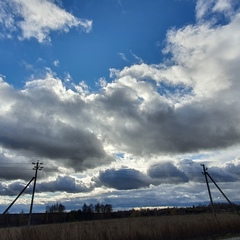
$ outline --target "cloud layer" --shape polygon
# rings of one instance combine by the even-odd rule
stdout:
[[[25,87],[19,90],[9,85],[4,77],[0,77],[0,94],[1,98],[0,111],[0,161],[9,163],[15,161],[27,163],[36,158],[52,166],[39,183],[39,192],[55,192],[86,193],[109,189],[116,191],[119,197],[132,189],[140,197],[142,189],[148,189],[150,197],[150,190],[164,186],[172,186],[165,192],[169,196],[179,195],[179,202],[195,201],[188,193],[202,188],[204,181],[199,162],[211,159],[209,171],[213,178],[229,187],[228,183],[239,182],[239,155],[240,135],[239,82],[240,70],[239,66],[240,58],[240,14],[237,1],[210,1],[209,3],[199,0],[196,7],[196,24],[188,25],[180,29],[170,29],[167,34],[165,47],[163,51],[167,60],[157,64],[149,64],[142,62],[120,69],[110,69],[110,81],[100,80],[100,90],[92,93],[84,82],[77,84],[70,79],[67,83],[47,68],[45,76],[26,82]],[[66,30],[75,26],[81,26],[88,31],[91,26],[91,22],[79,20],[49,1],[27,1],[13,0],[9,3],[5,2],[0,3],[0,23],[10,27],[9,35],[18,28],[22,30],[22,39],[34,37],[40,42],[47,40],[51,30]],[[0,185],[0,194],[14,195],[23,185],[22,180],[27,180],[31,174],[23,174],[17,171],[13,174],[0,170],[0,178],[10,181]],[[47,13],[51,7],[55,19],[47,19],[48,24],[35,13],[36,7]],[[79,180],[77,174],[86,174],[90,182]],[[13,14],[4,19],[9,7],[14,8]],[[221,151],[226,153],[226,157],[223,161],[219,156]],[[194,192],[200,200],[204,199],[200,193]],[[21,16],[23,20],[16,21],[16,16]],[[62,169],[62,175],[53,171]],[[33,29],[30,23],[34,23],[37,27]],[[76,176],[66,176],[70,172]],[[235,157],[230,153],[234,149]],[[169,203],[175,201],[173,196]],[[217,156],[220,160],[212,159]],[[177,190],[176,184],[181,186]]]

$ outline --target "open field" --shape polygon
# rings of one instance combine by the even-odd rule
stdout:
[[[125,239],[136,240],[144,240],[149,239],[153,240],[190,239],[217,239],[240,233],[240,216],[235,214],[229,214],[220,214],[215,218],[209,214],[190,215],[178,216],[141,217],[103,220],[88,221],[58,224],[40,225],[28,227],[22,227],[0,228],[0,240],[47,240],[49,239],[54,240],[73,240],[77,239],[82,240],[121,240]]]

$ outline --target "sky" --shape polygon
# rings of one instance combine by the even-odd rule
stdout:
[[[235,190],[240,186],[240,114],[239,101],[240,79],[240,4],[237,0],[57,0],[1,0],[0,6],[0,212],[4,211],[34,175],[33,162],[41,162],[44,168],[38,173],[33,212],[45,211],[47,205],[61,202],[68,210],[81,209],[83,204],[112,204],[113,210],[146,207],[173,206],[189,206],[210,203],[201,164],[205,164],[209,173],[232,202],[240,203],[240,192]],[[10,212],[29,212],[31,198],[32,183],[11,209]],[[214,202],[227,202],[211,182],[210,186]]]

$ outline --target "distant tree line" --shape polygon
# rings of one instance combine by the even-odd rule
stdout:
[[[81,209],[77,210],[84,213],[108,213],[112,212],[112,205],[110,204],[103,204],[97,203],[96,205],[90,204],[89,205],[85,203],[84,203]],[[60,213],[64,212],[66,208],[64,208],[66,207],[62,204],[57,203],[50,206],[48,205],[46,208],[46,213]]]
[[[144,208],[137,210],[133,209],[129,210],[116,211],[112,211],[112,204],[102,204],[98,203],[94,205],[84,203],[82,207],[78,210],[73,210],[66,212],[64,205],[57,203],[46,207],[46,213],[32,213],[32,224],[39,224],[58,223],[80,221],[91,220],[95,220],[115,218],[142,217],[153,216],[176,215],[186,215],[208,213],[212,213],[212,209],[211,205],[203,205],[188,207],[183,207],[179,208],[175,207],[168,207],[163,209],[159,208],[150,209],[148,208]],[[28,221],[28,214],[22,211],[20,214],[0,214],[0,227],[7,226],[22,226],[27,225]],[[214,204],[215,213],[233,212],[235,211],[232,206],[226,203],[218,203]],[[240,204],[234,204],[235,208],[240,212]]]
[[[61,204],[57,203],[50,206],[47,206],[46,208],[46,212],[49,213],[59,212],[60,213],[65,211],[65,206]]]
[[[98,203],[95,205],[91,204],[87,205],[85,202],[82,207],[82,212],[85,213],[108,213],[112,212],[112,205],[110,204],[104,204],[106,205]]]

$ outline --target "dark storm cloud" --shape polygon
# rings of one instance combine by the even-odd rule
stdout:
[[[156,186],[170,184],[168,185],[181,184],[189,182],[205,183],[205,179],[202,173],[202,168],[200,164],[193,161],[189,159],[184,159],[174,165],[172,162],[166,162],[166,161],[150,166],[148,170],[146,175],[137,170],[133,169],[128,169],[124,168],[120,169],[108,169],[104,171],[100,172],[99,177],[93,180],[96,182],[96,186],[101,186],[101,185],[121,190],[131,189],[148,188],[152,185]],[[213,177],[213,179],[217,182],[221,181],[226,182],[234,182],[238,180],[237,176],[219,168],[213,167],[208,169],[209,174]]]
[[[165,183],[177,184],[179,183],[188,182],[189,180],[186,174],[178,169],[173,163],[169,162],[162,162],[151,166],[148,170],[148,176],[159,181],[160,184]]]
[[[0,168],[0,179],[9,180],[18,179],[29,180],[33,177],[34,173],[30,168],[28,170],[27,168],[29,167],[22,168],[24,167],[14,166],[6,166],[2,165]]]
[[[174,135],[171,136],[171,140],[172,144],[178,151],[183,152],[190,152],[199,150],[204,149],[212,149],[223,148],[231,146],[240,142],[240,133],[238,130],[237,122],[239,118],[239,114],[237,110],[235,103],[227,106],[221,105],[214,101],[212,102],[203,101],[202,103],[194,103],[188,104],[183,107],[176,110],[174,114],[174,118],[171,122]],[[169,132],[170,126],[167,126],[166,133]],[[235,112],[234,116],[231,112]]]
[[[44,181],[36,184],[36,192],[62,192],[75,193],[88,192],[92,190],[92,188],[88,188],[84,183],[72,177],[66,176],[58,176],[55,180],[51,181]],[[0,184],[0,195],[2,195],[17,196],[25,187],[30,181],[30,178],[28,182],[16,181],[13,182],[8,184],[7,183],[3,184],[4,183]],[[33,182],[31,182],[29,186],[24,192],[24,194],[32,194]]]
[[[179,169],[186,174],[190,181],[197,182],[205,182],[205,179],[203,174],[203,169],[199,162],[195,162],[190,159],[182,159],[177,165],[178,169]],[[207,169],[207,170],[210,175],[213,179],[214,181],[219,182],[235,182],[239,180],[239,176],[237,174],[233,173],[233,169],[230,170],[224,167],[217,167],[213,166],[208,168]]]
[[[215,182],[232,182],[239,181],[239,179],[237,175],[227,172],[225,170],[218,167],[210,167],[208,171],[208,172]]]
[[[74,193],[87,192],[93,189],[89,188],[88,188],[81,182],[76,180],[75,178],[67,176],[58,176],[55,181],[43,182],[38,184],[37,189],[38,192],[63,192]]]
[[[124,169],[108,169],[102,172],[100,172],[98,179],[95,179],[96,183],[101,186],[102,185],[107,187],[114,188],[119,190],[136,189],[145,187],[149,187],[150,183],[150,179],[145,175],[139,171],[134,169],[128,169],[122,168]]]
[[[89,101],[78,93],[66,88],[61,81],[48,73],[45,80],[35,80],[26,84],[26,89],[20,92],[13,89],[2,81],[1,86],[2,92],[5,92],[3,99],[3,110],[5,114],[1,115],[0,120],[1,131],[0,136],[0,145],[4,148],[18,152],[24,155],[41,157],[58,160],[62,164],[80,171],[107,163],[113,160],[104,150],[105,146],[112,145],[117,151],[126,152],[147,157],[161,153],[183,153],[209,149],[224,148],[239,143],[240,139],[240,133],[238,129],[238,125],[240,114],[236,104],[236,100],[233,96],[230,103],[224,100],[229,96],[229,90],[215,94],[216,99],[203,98],[201,101],[193,99],[177,107],[162,96],[152,82],[132,78],[130,72],[128,77],[116,79],[113,83],[107,85],[105,89],[97,94],[89,95]]]
[[[27,156],[45,158],[59,161],[64,165],[73,168],[78,171],[82,171],[89,168],[93,168],[102,164],[112,161],[111,157],[107,155],[103,148],[102,142],[96,137],[95,133],[88,131],[89,127],[85,122],[91,122],[87,119],[87,105],[78,97],[72,96],[71,100],[65,102],[61,100],[61,96],[57,90],[64,90],[63,85],[57,80],[49,79],[45,81],[38,81],[34,87],[28,86],[27,90],[22,92],[15,91],[15,96],[10,103],[6,97],[3,102],[3,108],[9,108],[8,112],[0,116],[0,125],[2,130],[0,133],[0,144],[3,148],[18,152],[19,154]],[[11,89],[8,85],[3,85],[7,90]]]
[[[145,174],[135,169],[124,168],[118,169],[111,168],[100,172],[98,178],[92,179],[96,182],[96,186],[104,186],[121,190],[133,189],[146,188],[150,187],[150,185],[155,185],[155,186],[163,184],[175,184],[187,182],[189,180],[186,174],[185,174],[170,162],[166,162],[153,165],[148,169],[147,174]]]
[[[44,157],[52,159],[64,159],[68,160],[68,166],[77,168],[75,170],[85,170],[83,169],[94,167],[95,162],[101,163],[102,159],[107,158],[106,154],[103,149],[101,143],[94,134],[87,131],[75,128],[60,122],[45,122],[46,126],[43,133],[38,126],[43,124],[42,122],[34,128],[23,122],[21,128],[13,130],[16,126],[8,126],[10,127],[0,132],[0,142],[3,147],[28,153],[29,152],[35,156]]]
[[[20,181],[16,181],[14,182],[13,182],[9,184],[0,184],[0,195],[17,196],[25,187],[28,183],[28,182],[25,183]],[[24,192],[25,193],[29,193],[27,194],[31,193],[31,191],[32,187],[27,188]]]
[[[34,174],[32,170],[31,172],[32,166],[32,164],[21,162],[17,162],[15,158],[6,156],[5,154],[0,152],[0,179],[11,180],[13,179],[18,180],[16,179],[30,180]]]
[[[101,97],[95,98],[102,102],[103,112],[109,113],[113,116],[108,135],[110,139],[114,139],[116,146],[120,146],[122,151],[138,155],[147,156],[162,153],[170,153],[174,154],[226,148],[240,143],[240,132],[239,128],[240,112],[238,107],[240,86],[239,77],[240,72],[238,65],[240,58],[238,40],[239,42],[239,28],[240,18],[239,14],[232,12],[231,22],[223,26],[216,27],[208,23],[189,25],[180,29],[173,29],[168,32],[164,53],[168,53],[171,57],[159,65],[137,64],[118,70],[114,69],[110,71],[115,80],[105,87]],[[128,92],[128,97],[124,94]]]
[[[240,115],[239,110],[236,104],[236,100],[231,104],[227,104],[220,100],[204,100],[200,102],[194,100],[177,108],[163,101],[159,94],[152,102],[141,100],[142,95],[138,96],[137,91],[131,92],[132,98],[124,96],[129,92],[129,87],[122,87],[121,91],[120,89],[111,87],[111,93],[103,93],[105,98],[98,98],[102,103],[103,112],[110,113],[112,117],[112,123],[107,129],[109,130],[108,135],[110,139],[114,139],[116,144],[126,151],[136,155],[145,155],[161,153],[182,153],[193,152],[208,149],[217,149],[232,146],[240,142],[240,132],[238,127],[238,123],[240,119]],[[135,90],[141,84],[134,83]],[[224,94],[220,93],[219,98],[225,98]],[[152,95],[158,95],[157,91],[152,91]]]
[[[80,171],[110,163],[114,159],[104,149],[109,145],[114,147],[116,151],[130,153],[136,156],[140,155],[147,158],[160,153],[182,153],[198,151],[202,149],[209,149],[224,148],[238,143],[240,139],[240,133],[238,129],[239,111],[234,97],[230,103],[225,101],[228,91],[223,92],[215,99],[207,99],[200,101],[192,100],[176,107],[158,93],[156,88],[149,82],[129,78],[125,82],[120,79],[109,85],[100,93],[93,95],[89,94],[89,99],[84,98],[78,93],[67,89],[60,80],[47,75],[46,80],[35,80],[27,84],[24,91],[16,91],[2,81],[1,89],[4,93],[2,109],[3,113],[0,117],[0,146],[4,149],[26,156],[37,157],[53,160],[64,166]],[[183,174],[180,178],[185,182]]]
[[[26,156],[18,156],[14,155],[10,157],[11,156],[7,156],[3,153],[0,153],[0,179],[5,180],[16,180],[21,179],[26,181],[30,181],[30,179],[34,176],[35,172],[34,169],[33,171],[34,166],[38,160],[31,158],[26,160]],[[43,164],[44,171],[39,172],[38,175],[38,179],[43,179],[50,176],[55,176],[57,172],[58,173],[63,173],[62,169],[57,165],[50,161],[49,161],[45,164],[47,165]]]
[[[138,97],[136,93],[132,88],[125,86],[117,86],[115,87],[110,87],[109,91],[105,92],[103,92],[98,96],[96,100],[97,100],[96,104],[102,103],[100,107],[104,109],[105,111],[107,110],[111,115],[122,116],[128,118],[134,117],[133,118],[137,117],[137,113],[139,101]]]

